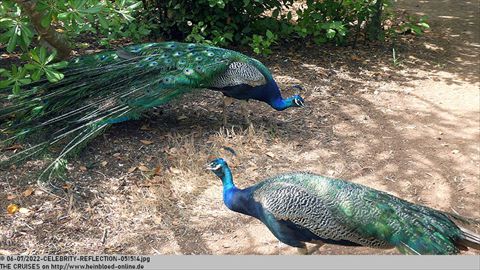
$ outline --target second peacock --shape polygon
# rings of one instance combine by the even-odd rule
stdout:
[[[305,243],[330,244],[349,246],[363,246],[386,249],[396,247],[401,253],[416,254],[456,254],[469,248],[480,249],[480,236],[458,225],[453,222],[474,222],[457,215],[439,211],[425,206],[417,205],[380,191],[343,180],[329,178],[309,173],[292,173],[279,175],[265,180],[245,189],[238,189],[234,184],[232,174],[225,160],[218,158],[209,163],[208,169],[212,171],[223,181],[223,199],[226,206],[233,211],[254,217],[264,223],[277,239],[286,244],[298,248],[302,254],[308,253]]]

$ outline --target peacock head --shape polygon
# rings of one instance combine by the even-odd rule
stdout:
[[[223,178],[228,170],[229,170],[227,163],[223,158],[216,158],[207,165],[207,169],[210,170],[215,173],[218,177]]]
[[[288,107],[303,107],[305,106],[305,102],[303,98],[299,95],[297,95],[299,94],[295,95],[286,99],[286,103],[290,106]],[[302,86],[297,84],[298,85],[293,85],[292,88],[297,91],[302,91],[303,89],[303,87]]]
[[[269,104],[278,111],[282,111],[288,108],[295,107],[303,107],[305,106],[305,102],[303,98],[299,95],[295,95],[284,99],[278,98],[280,99],[276,99],[273,103]]]
[[[291,103],[290,104],[290,107],[303,107],[305,106],[305,102],[303,98],[299,95],[294,95],[294,96],[287,98],[287,102]]]

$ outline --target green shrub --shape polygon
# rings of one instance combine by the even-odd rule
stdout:
[[[101,1],[87,0],[54,0],[20,1],[5,0],[0,2],[0,42],[6,45],[7,52],[12,53],[16,51],[21,53],[22,67],[12,66],[8,71],[5,66],[0,71],[0,88],[11,87],[14,93],[18,93],[21,85],[39,80],[44,74],[49,81],[61,80],[63,76],[58,70],[66,65],[66,63],[52,64],[57,53],[55,49],[48,57],[46,48],[61,49],[58,54],[68,55],[76,39],[82,39],[82,34],[93,33],[101,45],[108,45],[109,41],[125,37],[137,42],[148,36],[155,26],[136,19],[142,9],[142,1],[134,0]],[[40,43],[35,41],[39,39]]]
[[[0,69],[0,88],[10,87],[17,94],[22,84],[38,80],[44,75],[51,81],[61,79],[62,75],[57,71],[65,64],[51,64],[55,55],[64,56],[68,41],[82,40],[86,34],[92,35],[102,46],[109,46],[110,41],[125,37],[137,43],[146,37],[163,39],[205,43],[220,46],[239,45],[251,47],[254,53],[267,55],[272,52],[272,46],[299,40],[321,44],[329,42],[339,45],[355,44],[360,37],[366,40],[382,40],[403,33],[421,34],[428,26],[424,18],[418,19],[410,17],[400,25],[395,25],[385,31],[383,22],[387,19],[391,21],[395,21],[395,13],[392,12],[390,0],[308,0],[304,1],[286,0],[106,0],[99,1],[87,0],[43,0],[33,1],[5,0],[0,2],[0,42],[4,43],[8,53],[18,51],[22,53],[23,66]],[[58,49],[58,54],[52,53],[46,57],[45,43],[51,47]],[[43,43],[35,42],[39,37]],[[23,3],[37,3],[31,6]]]

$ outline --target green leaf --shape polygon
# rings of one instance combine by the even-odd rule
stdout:
[[[269,39],[273,39],[274,38],[274,34],[269,30],[267,30],[266,33],[267,38]]]
[[[45,64],[47,64],[51,62],[56,56],[57,52],[56,51],[52,51],[54,52],[49,56],[48,57],[45,62]]]
[[[64,20],[68,19],[69,15],[69,13],[67,12],[62,12],[64,13],[59,13],[57,16],[58,19],[60,20]]]
[[[11,85],[14,81],[15,80],[9,79],[1,81],[0,82],[0,88],[5,88]]]
[[[15,83],[12,89],[13,94],[15,95],[19,95],[21,91],[20,90],[20,85],[17,83]]]
[[[47,15],[42,17],[41,22],[41,26],[44,28],[46,28],[51,24],[52,18],[50,14]]]
[[[46,59],[47,55],[46,48],[44,47],[40,47],[39,54],[39,60],[40,60],[39,62],[43,64],[46,63]]]
[[[27,84],[31,83],[32,80],[28,78],[23,78],[25,79],[19,79],[18,81],[22,84],[24,85]]]
[[[38,69],[37,69],[32,73],[31,77],[33,81],[38,81],[44,73],[42,69],[40,68]]]
[[[100,25],[102,28],[107,29],[109,28],[109,24],[106,20],[104,16],[100,14],[98,14],[98,18]]]
[[[327,29],[326,34],[327,38],[330,39],[334,38],[336,33],[336,31],[332,29]]]
[[[64,68],[70,64],[66,61],[62,61],[60,62],[59,62],[48,65],[48,67],[55,69],[59,69]]]
[[[86,9],[82,9],[78,11],[81,13],[92,14],[99,13],[102,9],[102,7],[100,6],[96,6]]]
[[[7,51],[11,53],[12,52],[13,52],[16,46],[18,37],[15,33],[14,35],[11,36],[7,45]]]
[[[278,8],[276,9],[272,12],[272,17],[274,18],[278,18],[278,16],[280,12],[280,11]]]
[[[26,63],[24,67],[28,70],[34,70],[39,68],[38,65],[33,65],[35,64],[28,63],[27,65]]]
[[[126,8],[132,10],[133,10],[137,8],[138,6],[142,5],[142,2],[141,1],[137,1],[136,3],[131,5]]]
[[[430,28],[429,24],[428,24],[424,22],[422,22],[418,23],[419,26],[425,28],[425,29],[429,29]]]
[[[45,69],[47,79],[51,82],[57,82],[63,79],[64,78],[64,74],[61,73],[53,70],[51,69]]]

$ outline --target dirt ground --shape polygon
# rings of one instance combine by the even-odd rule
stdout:
[[[242,188],[279,173],[300,170],[346,179],[388,192],[413,202],[479,219],[480,130],[479,55],[480,51],[478,1],[421,1],[397,1],[398,8],[419,15],[428,15],[431,31],[420,37],[403,37],[397,45],[398,62],[393,63],[391,47],[384,45],[362,45],[355,49],[330,47],[301,47],[285,48],[263,61],[269,67],[287,96],[294,93],[288,86],[302,84],[308,108],[275,112],[265,104],[249,102],[254,129],[247,129],[237,101],[229,107],[229,126],[222,128],[221,94],[211,92],[188,97],[153,112],[146,119],[117,125],[91,143],[70,166],[70,182],[65,187],[66,193],[61,196],[53,196],[36,187],[28,172],[39,165],[39,161],[33,161],[0,177],[0,253],[50,254],[297,254],[295,249],[282,244],[257,220],[229,211],[222,202],[221,183],[212,173],[204,170],[205,163],[215,156],[223,156],[229,160],[237,186]],[[314,254],[398,254],[397,250],[382,250],[326,245]],[[16,203],[29,211],[7,216],[5,209],[9,203]],[[236,158],[223,149],[226,145],[237,152]],[[477,250],[465,254],[480,254]]]

